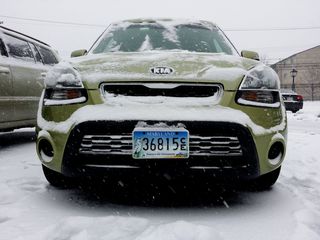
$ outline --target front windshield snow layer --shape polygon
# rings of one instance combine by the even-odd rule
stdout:
[[[130,24],[125,26],[117,25],[111,26],[94,47],[92,51],[93,54],[109,52],[137,52],[157,50],[179,50],[195,52],[220,53],[223,53],[231,55],[235,54],[235,50],[221,31],[215,27],[210,28],[206,26],[193,24],[164,25],[157,22],[152,24],[148,23],[138,24]]]

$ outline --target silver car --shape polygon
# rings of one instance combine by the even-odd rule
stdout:
[[[16,128],[32,126],[36,126],[36,117],[39,99],[44,86],[43,80],[47,71],[55,64],[59,62],[58,56],[48,44],[13,30],[0,26],[0,131],[8,130]]]

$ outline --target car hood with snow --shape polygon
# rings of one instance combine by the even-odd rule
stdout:
[[[210,53],[199,53],[183,51],[145,51],[147,52],[126,53],[122,52],[116,53],[107,53],[91,55],[72,59],[71,63],[80,73],[82,81],[86,88],[91,89],[95,89],[99,87],[100,83],[105,82],[137,82],[146,81],[157,82],[161,81],[178,82],[221,83],[225,90],[236,90],[239,86],[243,78],[251,68],[259,64],[259,62],[252,60],[235,56],[218,53],[214,54]],[[163,74],[156,74],[151,71],[152,68],[157,68],[162,67],[171,69],[171,71]]]

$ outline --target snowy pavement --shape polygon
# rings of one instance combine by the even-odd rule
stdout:
[[[320,102],[305,102],[304,109],[295,114],[288,112],[289,130],[288,148],[286,157],[279,180],[271,191],[257,192],[250,192],[242,191],[231,194],[221,200],[219,196],[206,195],[203,204],[196,200],[194,204],[154,205],[132,204],[114,199],[109,201],[107,197],[99,200],[90,197],[82,190],[60,190],[49,186],[42,174],[41,166],[35,152],[34,134],[33,129],[23,129],[10,133],[0,133],[0,240],[30,239],[59,240],[75,240],[98,239],[123,240],[132,239],[145,240],[149,239],[156,240],[160,239],[173,240],[229,240],[272,239],[315,240],[320,238],[320,156],[317,151],[320,147]],[[190,193],[190,198],[195,197]]]

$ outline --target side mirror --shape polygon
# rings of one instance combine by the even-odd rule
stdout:
[[[246,58],[255,60],[260,61],[260,58],[258,53],[253,51],[250,51],[245,50],[241,51],[241,56]]]
[[[85,49],[79,49],[81,50],[76,50],[71,53],[71,58],[76,57],[84,56],[87,52],[87,50]]]

